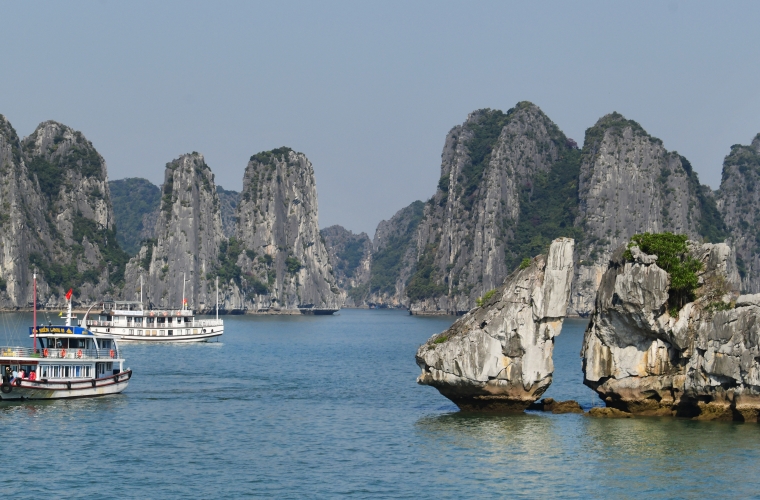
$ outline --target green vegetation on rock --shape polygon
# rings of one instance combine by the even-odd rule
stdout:
[[[359,266],[364,256],[365,245],[363,240],[355,239],[346,242],[343,250],[337,256],[340,260],[339,268],[344,272],[347,277],[353,277],[354,273]]]
[[[128,178],[109,182],[109,187],[117,228],[117,239],[124,250],[130,255],[135,255],[140,249],[141,243],[145,236],[144,231],[143,220],[144,216],[157,211],[161,200],[161,189],[149,181],[141,178]]]
[[[389,238],[384,247],[374,254],[371,263],[371,276],[368,286],[368,292],[372,294],[395,294],[397,281],[404,263],[404,257],[413,241],[415,233],[424,213],[424,203],[420,201],[415,201],[405,209],[405,216],[406,226],[397,233]]]
[[[702,262],[690,255],[688,251],[686,235],[678,235],[666,232],[667,233],[649,233],[637,234],[632,237],[624,256],[625,260],[634,261],[630,248],[637,245],[643,253],[657,256],[657,266],[666,271],[670,277],[670,281],[668,305],[672,315],[676,315],[678,310],[687,303],[694,300],[696,290],[699,285],[697,273],[703,268]]]
[[[434,265],[434,259],[437,248],[433,245],[427,245],[421,257],[417,263],[417,268],[415,273],[411,278],[406,288],[406,295],[413,301],[417,301],[440,296],[448,293],[448,287],[444,284],[436,284],[436,269]]]
[[[477,299],[476,298],[476,303],[477,307],[481,307],[485,304],[495,295],[498,290],[496,289],[492,289],[484,294],[483,296]]]
[[[578,213],[579,198],[578,193],[578,181],[581,152],[576,149],[565,149],[557,162],[552,165],[548,173],[537,173],[533,179],[523,183],[520,193],[520,213],[518,221],[514,228],[514,239],[506,248],[507,269],[515,269],[528,258],[528,266],[532,257],[546,252],[552,241],[559,237],[569,237],[579,240],[582,236],[582,229],[573,225]]]

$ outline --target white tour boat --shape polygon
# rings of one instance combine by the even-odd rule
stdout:
[[[98,318],[88,319],[86,315],[81,324],[97,334],[111,335],[122,341],[155,342],[204,342],[222,335],[224,331],[223,320],[218,319],[218,312],[216,319],[196,319],[193,311],[188,309],[178,309],[174,310],[147,308],[139,301],[104,301]]]
[[[97,335],[83,327],[71,326],[71,307],[65,325],[37,325],[29,328],[33,343],[33,348],[10,346],[0,347],[0,370],[2,377],[0,388],[0,400],[30,400],[92,397],[120,393],[127,387],[132,374],[130,369],[124,369],[124,360],[121,356],[115,337]],[[35,275],[35,306],[36,302],[36,279]],[[33,321],[36,325],[36,307]]]

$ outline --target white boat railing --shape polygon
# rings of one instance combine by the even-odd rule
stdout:
[[[89,360],[96,359],[107,359],[109,360],[118,358],[118,349],[113,349],[108,350],[82,349],[73,348],[67,349],[56,349],[39,348],[35,353],[34,349],[25,347],[16,347],[6,346],[0,348],[0,357],[13,358],[32,358],[73,359],[85,359]],[[113,352],[113,357],[110,353]]]
[[[209,319],[207,320],[197,320],[193,322],[192,326],[199,327],[204,327],[223,326],[223,320]]]
[[[143,324],[138,322],[122,323],[115,325],[113,321],[87,320],[86,325],[88,327],[96,326],[101,327],[137,328],[146,328],[150,329],[157,328],[186,328],[223,326],[223,320],[209,319],[203,319],[190,322],[174,323],[160,323],[156,322]]]
[[[39,352],[35,354],[34,350],[32,348],[4,346],[5,347],[0,347],[0,357],[9,357],[14,358],[27,357],[41,357],[41,354]]]

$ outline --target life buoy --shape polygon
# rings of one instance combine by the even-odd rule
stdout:
[[[0,387],[0,391],[5,394],[7,394],[11,392],[12,391],[12,387],[9,382],[4,382]]]
[[[115,356],[115,352],[113,349],[109,351],[111,352],[109,353],[111,358],[114,358]]]
[[[168,312],[166,311],[164,311],[163,314],[164,317],[168,316]]]
[[[77,354],[77,358],[81,358],[83,357],[83,353],[81,349],[79,351],[78,349],[76,356]]]
[[[60,352],[60,355],[63,359],[66,355],[66,349],[62,349]]]
[[[44,350],[43,348],[43,357],[48,357],[49,355],[49,351],[46,347]]]
[[[152,310],[149,314],[150,318],[151,317],[155,316],[155,314]]]
[[[179,316],[181,316],[181,311],[176,311],[176,315]]]

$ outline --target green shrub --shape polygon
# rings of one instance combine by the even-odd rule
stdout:
[[[525,258],[524,258],[520,264],[519,269],[522,270],[526,269],[526,268],[530,267],[531,263],[531,259],[527,257]]]
[[[292,274],[296,274],[303,266],[299,260],[292,256],[287,257],[285,262],[288,273]]]
[[[668,302],[669,310],[676,312],[687,303],[694,300],[696,290],[699,284],[697,274],[702,268],[702,263],[687,252],[687,235],[679,235],[667,233],[649,233],[637,234],[632,237],[624,256],[629,262],[633,260],[630,248],[637,245],[643,253],[658,255],[657,265],[668,273],[670,277],[669,297]]]
[[[476,306],[481,307],[485,304],[494,296],[497,291],[497,289],[492,289],[484,294],[483,296],[477,299],[476,300]]]

